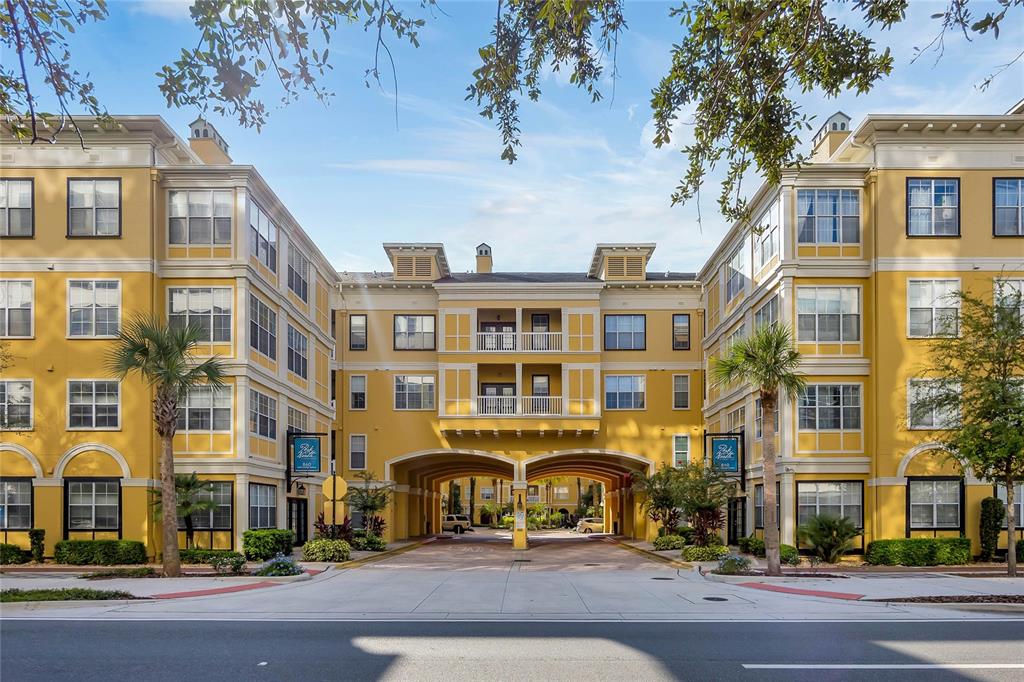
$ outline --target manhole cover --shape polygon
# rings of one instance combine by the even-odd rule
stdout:
[[[602,564],[596,563],[585,563],[584,566],[588,566],[591,567],[595,566],[599,566]]]
[[[728,599],[723,597],[703,597],[704,600],[708,601],[721,602],[728,601]]]
[[[655,580],[666,581],[670,581],[674,580],[674,578],[668,577],[654,577],[651,579]]]
[[[529,559],[516,559],[512,561],[514,562],[512,563],[527,563],[533,561]]]

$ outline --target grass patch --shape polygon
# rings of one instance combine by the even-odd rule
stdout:
[[[40,601],[94,600],[136,599],[136,597],[128,592],[113,590],[100,590],[85,588],[37,589],[22,589],[13,588],[0,590],[0,603]]]
[[[157,577],[157,572],[152,567],[139,567],[137,568],[120,568],[97,572],[81,576],[83,579],[92,580],[96,580],[122,578],[142,578]]]

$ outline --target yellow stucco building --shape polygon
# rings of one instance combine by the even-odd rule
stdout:
[[[795,543],[798,523],[817,512],[844,514],[864,528],[863,540],[923,535],[978,535],[979,499],[994,492],[936,450],[935,433],[947,414],[908,420],[927,337],[955,330],[956,311],[946,294],[962,286],[990,297],[1024,284],[1024,111],[998,116],[870,116],[856,125],[839,112],[815,136],[812,162],[786,172],[779,186],[762,186],[751,199],[756,226],[734,224],[699,273],[652,271],[653,243],[596,244],[591,259],[572,272],[496,272],[490,245],[478,245],[474,272],[452,267],[440,243],[386,243],[390,273],[336,272],[252,167],[231,163],[226,144],[207,122],[197,119],[184,143],[157,117],[122,117],[116,129],[86,128],[84,150],[72,134],[45,148],[0,142],[0,333],[14,357],[0,380],[3,535],[25,545],[27,527],[46,528],[48,549],[61,537],[122,537],[143,540],[154,554],[159,540],[146,505],[158,471],[148,392],[136,379],[118,384],[103,368],[102,357],[123,316],[140,311],[208,326],[206,353],[222,354],[230,369],[226,388],[189,396],[177,441],[177,468],[216,482],[217,509],[200,524],[199,543],[234,548],[247,528],[277,526],[308,536],[323,500],[319,485],[331,466],[353,486],[364,471],[395,488],[386,516],[389,541],[438,531],[449,482],[476,479],[477,494],[533,505],[550,479],[569,480],[575,508],[575,477],[601,484],[606,530],[640,538],[656,534],[629,487],[633,473],[704,458],[710,434],[733,434],[740,442],[737,491],[728,508],[729,537],[762,532],[761,429],[756,397],[748,386],[707,386],[707,364],[757,325],[776,320],[791,326],[804,359],[809,391],[778,410],[780,522],[784,542]],[[287,430],[324,433],[320,473],[286,483]]]

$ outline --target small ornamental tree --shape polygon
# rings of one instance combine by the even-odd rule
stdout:
[[[929,413],[959,415],[934,433],[934,438],[959,460],[965,472],[971,470],[978,479],[1004,487],[1007,496],[1006,513],[1008,533],[1008,576],[1017,575],[1016,541],[1015,486],[1024,479],[1024,302],[1021,291],[997,279],[994,301],[990,303],[966,291],[956,291],[953,295],[959,302],[958,334],[936,338],[931,341],[923,375],[940,380],[927,382],[916,397],[909,416],[916,422],[918,415]]]
[[[364,529],[370,530],[371,519],[386,508],[390,501],[393,488],[390,484],[381,484],[370,470],[355,473],[356,477],[362,481],[362,485],[356,485],[349,488],[342,500],[353,509],[359,511],[362,515]]]
[[[701,462],[694,462],[677,469],[678,486],[681,496],[683,510],[694,532],[694,544],[698,546],[708,546],[714,543],[713,537],[724,527],[725,517],[723,510],[736,487],[735,480],[724,473]]]
[[[679,470],[665,464],[661,469],[650,475],[639,472],[634,474],[632,487],[634,492],[641,497],[641,506],[651,520],[662,525],[664,535],[674,534],[681,518],[680,510],[683,504],[683,498]]]

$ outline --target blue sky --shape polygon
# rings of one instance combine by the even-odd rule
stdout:
[[[327,84],[337,95],[327,108],[311,99],[280,108],[278,89],[265,88],[272,116],[262,132],[240,129],[233,121],[210,117],[229,143],[234,161],[256,166],[338,270],[390,269],[380,244],[385,241],[444,241],[453,270],[472,269],[474,246],[484,240],[494,248],[496,270],[585,270],[595,241],[656,241],[659,247],[650,266],[655,270],[698,270],[726,228],[716,214],[717,185],[709,186],[702,206],[703,226],[697,225],[695,205],[669,207],[669,197],[686,163],[678,148],[655,150],[648,95],[669,64],[671,45],[681,36],[678,22],[668,16],[669,3],[627,2],[628,29],[620,41],[614,102],[592,103],[559,73],[545,78],[541,102],[524,104],[522,111],[523,149],[513,167],[500,160],[500,137],[463,97],[478,59],[477,49],[488,41],[496,2],[442,2],[422,32],[420,49],[390,41],[398,72],[398,129],[394,119],[394,89],[365,88],[363,73],[372,62],[373,39],[356,26],[341,29],[330,46],[336,68]],[[892,47],[896,61],[894,74],[867,96],[827,100],[815,92],[799,97],[803,107],[822,120],[839,108],[858,120],[867,113],[1002,113],[1024,93],[1024,63],[1009,69],[984,93],[974,87],[994,66],[1008,61],[1024,41],[1024,12],[1011,10],[998,42],[985,35],[968,44],[962,37],[949,35],[941,63],[927,57],[912,65],[913,47],[927,44],[938,25],[928,17],[944,7],[944,2],[913,0],[907,21],[891,33],[878,32],[878,42]],[[189,20],[186,0],[111,0],[109,21],[81,29],[72,42],[78,63],[94,77],[98,94],[111,113],[160,113],[183,135],[196,110],[167,110],[154,73],[199,36]],[[416,13],[419,4],[407,3],[402,7]]]

